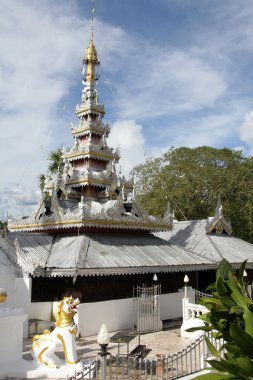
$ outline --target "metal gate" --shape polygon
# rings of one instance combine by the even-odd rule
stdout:
[[[160,318],[160,304],[161,284],[148,287],[144,285],[141,287],[137,286],[133,292],[134,318],[134,327],[138,333],[145,332],[157,331],[161,330],[162,324]]]

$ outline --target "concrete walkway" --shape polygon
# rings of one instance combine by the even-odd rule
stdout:
[[[133,334],[133,338],[129,343],[129,348],[126,343],[120,343],[120,344],[111,342],[108,346],[108,351],[115,356],[120,350],[120,354],[127,354],[127,350],[130,351],[140,343],[141,344],[146,345],[147,349],[151,350],[146,358],[151,359],[155,359],[157,354],[161,354],[168,355],[181,350],[191,343],[191,340],[180,337],[180,329],[177,328],[153,333],[141,334],[140,337]],[[79,359],[96,358],[100,349],[100,348],[97,342],[97,336],[86,337],[77,339],[76,346]],[[32,339],[25,339],[23,349],[23,359],[28,360],[33,360],[30,352],[32,344]],[[63,350],[58,350],[57,355],[62,359],[64,359]],[[25,380],[25,378],[8,378],[7,376],[6,380]],[[116,334],[116,332],[109,334],[112,336]],[[45,380],[43,377],[41,380]]]
[[[181,350],[191,343],[191,340],[180,337],[180,329],[170,329],[172,330],[161,331],[152,333],[142,334],[139,336],[133,334],[133,339],[129,343],[129,352],[140,343],[144,345],[151,350],[147,357],[148,359],[155,358],[157,353],[167,355]],[[97,336],[90,336],[88,337],[77,339],[76,346],[78,355],[80,359],[87,358],[95,358],[100,350],[100,348],[97,342]],[[116,343],[110,342],[107,349],[114,356],[120,351],[121,354],[127,354],[127,343]],[[32,357],[30,353],[32,340],[30,339],[24,339],[23,359],[32,360]],[[61,349],[57,354],[63,359],[63,352]],[[117,332],[114,332],[109,334],[112,336]]]

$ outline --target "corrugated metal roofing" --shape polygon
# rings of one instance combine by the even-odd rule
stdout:
[[[188,251],[197,255],[202,258],[208,258],[212,261],[217,263],[224,259],[228,260],[231,263],[240,265],[244,260],[248,260],[248,267],[253,266],[253,245],[243,240],[230,236],[224,234],[220,235],[213,234],[209,235],[206,232],[207,220],[200,220],[198,221],[190,221],[176,222],[172,231],[156,233],[155,235],[164,239],[174,245],[176,245]]]
[[[197,255],[190,253],[179,247],[171,245],[166,241],[151,234],[142,235],[130,234],[89,233],[77,235],[55,235],[53,238],[51,235],[27,234],[12,234],[12,239],[17,238],[18,243],[23,255],[22,265],[28,264],[26,270],[37,275],[48,275],[59,276],[79,274],[80,275],[89,275],[143,273],[151,272],[155,271],[160,272],[167,272],[185,270],[195,270],[196,266],[200,269],[205,269],[213,264],[208,258],[204,259],[200,259]],[[40,266],[35,264],[40,262]]]
[[[193,271],[198,266],[203,269],[212,264],[209,259],[201,259],[196,255],[186,252],[182,248],[170,245],[168,242],[152,235],[139,236],[129,234],[125,235],[102,233],[93,233],[77,236],[59,236],[53,243],[52,250],[46,266],[51,275],[73,275],[73,268],[76,268],[75,274],[83,275],[144,273],[156,271],[161,272],[178,271],[192,268]]]
[[[61,235],[28,234],[13,233],[9,235],[9,240],[17,240],[21,257],[22,268],[35,275],[62,276],[123,274],[138,273],[186,271],[215,268],[218,262],[225,258],[236,266],[246,259],[248,260],[248,267],[253,267],[253,245],[237,238],[225,235],[206,235],[206,220],[197,221],[175,222],[172,232],[162,232],[155,234],[145,234],[141,235],[133,234],[99,233],[88,233],[77,235]]]
[[[15,246],[17,251],[17,260],[23,269],[30,271],[28,268],[34,268],[40,267],[44,268],[50,252],[52,244],[53,239],[53,235],[39,234],[21,234],[10,233],[8,236],[8,241],[11,246]]]
[[[46,265],[48,269],[53,267],[62,268],[76,268],[81,248],[84,238],[83,234],[79,236],[75,235],[69,236],[65,236],[57,235],[54,240],[51,251]]]
[[[13,266],[2,249],[0,247],[0,276],[7,276],[11,274],[13,274],[14,270],[13,271]]]

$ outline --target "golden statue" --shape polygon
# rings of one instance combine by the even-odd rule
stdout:
[[[76,352],[75,341],[75,337],[77,333],[77,328],[73,318],[78,309],[79,299],[75,299],[71,296],[69,297],[64,297],[62,301],[59,302],[56,323],[55,322],[56,327],[51,333],[49,330],[45,330],[43,334],[33,336],[32,353],[33,357],[40,363],[53,368],[58,367],[63,363],[55,353],[57,348],[61,345],[64,351],[65,363],[71,365],[79,362]]]

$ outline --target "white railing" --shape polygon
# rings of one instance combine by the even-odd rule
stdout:
[[[183,319],[183,322],[181,326],[181,337],[188,338],[193,338],[199,336],[199,331],[189,333],[187,329],[203,325],[205,323],[197,318],[209,311],[206,307],[197,303],[201,297],[211,297],[211,295],[207,294],[185,286],[184,293],[184,297],[182,301]]]
[[[200,298],[205,297],[211,298],[213,296],[211,295],[203,292],[187,287],[185,287],[185,296],[183,300],[183,322],[190,319],[199,317],[201,315],[207,312],[208,310],[202,305],[198,304]]]
[[[213,295],[203,292],[202,292],[198,290],[188,287],[187,289],[188,297],[191,303],[198,303],[199,299],[204,297],[207,298],[211,298],[212,296]]]

